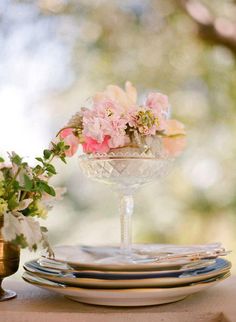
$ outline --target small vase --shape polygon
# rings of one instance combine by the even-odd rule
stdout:
[[[18,269],[19,265],[20,253],[20,248],[15,245],[9,242],[4,241],[2,235],[1,230],[3,226],[3,222],[4,221],[0,220],[0,301],[8,300],[13,298],[17,295],[14,291],[2,289],[1,285],[4,278],[9,276],[15,273]]]

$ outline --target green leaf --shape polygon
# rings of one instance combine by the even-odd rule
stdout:
[[[49,232],[48,231],[48,230],[45,226],[41,226],[40,228],[43,233]]]
[[[0,161],[1,163],[5,161],[4,158],[0,157]]]
[[[55,191],[53,187],[48,185],[45,181],[40,181],[39,186],[40,184],[41,189],[48,194],[52,196],[55,196],[56,195]]]
[[[34,169],[35,173],[37,174],[41,174],[43,169],[40,165],[37,165]]]
[[[33,186],[33,185],[32,181],[28,175],[24,174],[24,186],[27,191],[31,191],[31,190]]]
[[[67,162],[65,158],[66,157],[60,157],[61,161],[65,163],[66,165],[67,163]]]
[[[24,248],[28,247],[28,244],[24,235],[22,234],[18,235],[12,242],[14,244],[22,248]]]
[[[48,172],[52,173],[53,174],[57,174],[55,167],[51,164],[47,164],[46,168]]]
[[[14,210],[19,204],[17,199],[15,195],[13,195],[8,201],[8,207],[10,210]]]
[[[22,159],[19,155],[15,154],[11,157],[12,164],[13,163],[19,166],[20,164],[21,166],[22,160]]]
[[[50,158],[53,152],[50,150],[46,149],[43,151],[44,157],[46,160]]]
[[[12,186],[14,190],[15,191],[19,190],[20,186],[19,182],[15,180],[12,184]]]
[[[61,141],[57,143],[57,147],[60,149],[64,148],[65,144],[64,141]]]
[[[40,157],[36,157],[35,159],[40,162],[44,163],[44,160]]]

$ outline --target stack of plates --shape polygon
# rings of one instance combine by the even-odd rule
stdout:
[[[153,305],[173,302],[181,300],[190,295],[208,288],[227,278],[230,274],[231,262],[221,257],[228,253],[219,244],[212,244],[208,245],[181,246],[173,245],[138,245],[133,247],[133,254],[138,255],[139,261],[121,261],[120,251],[118,247],[59,246],[55,248],[55,258],[49,259],[45,255],[38,259],[28,262],[24,265],[25,271],[22,278],[27,282],[45,289],[59,293],[73,300],[80,302],[99,305],[120,306],[136,306]],[[114,257],[120,260],[115,262]]]

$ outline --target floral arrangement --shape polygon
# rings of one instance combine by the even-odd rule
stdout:
[[[1,156],[0,161],[0,221],[3,221],[2,234],[4,240],[14,243],[22,248],[28,247],[31,250],[36,250],[39,243],[47,250],[50,255],[53,253],[48,242],[46,233],[47,231],[46,227],[41,226],[37,219],[41,218],[45,219],[48,211],[52,206],[54,200],[60,200],[64,189],[56,188],[48,184],[48,180],[57,173],[51,161],[56,157],[61,159],[65,163],[66,151],[70,148],[64,142],[60,141],[53,143],[50,149],[44,150],[43,157],[37,157],[38,164],[31,168],[20,156],[13,152],[9,156],[9,161],[5,162]]]
[[[116,151],[121,148],[134,148],[138,149],[142,152],[156,154],[160,148],[167,156],[176,156],[181,153],[185,145],[185,132],[184,125],[178,121],[173,119],[169,119],[170,111],[168,97],[158,92],[152,92],[148,94],[143,104],[138,104],[137,99],[137,90],[131,83],[127,81],[124,90],[117,86],[113,85],[109,85],[104,92],[96,93],[92,98],[92,104],[91,108],[82,107],[80,112],[74,115],[67,125],[59,133],[59,137],[70,147],[66,152],[67,156],[72,156],[77,150],[79,145],[82,145],[84,152],[88,154],[99,153],[108,153]]]
[[[168,96],[156,92],[148,94],[143,104],[137,104],[137,92],[135,88],[130,82],[126,82],[124,90],[114,85],[109,85],[104,92],[96,93],[92,98],[92,108],[83,107],[80,112],[76,113],[65,127],[60,130],[55,141],[51,143],[51,148],[43,151],[43,156],[36,158],[38,164],[32,167],[14,152],[9,155],[9,162],[7,163],[0,156],[0,222],[3,222],[2,235],[5,241],[13,242],[22,248],[27,247],[31,250],[36,250],[40,243],[52,255],[53,253],[47,240],[46,227],[40,225],[38,219],[45,218],[54,201],[62,198],[62,189],[56,189],[48,183],[49,179],[56,174],[56,169],[52,164],[53,158],[58,158],[66,163],[66,157],[74,156],[80,144],[86,154],[103,153],[110,153],[124,148],[135,149],[142,153],[155,155],[161,150],[168,156],[176,156],[181,153],[185,145],[185,130],[183,124],[176,120],[170,118]]]

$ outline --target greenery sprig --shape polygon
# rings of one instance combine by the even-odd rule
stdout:
[[[10,241],[18,245],[22,248],[28,247],[32,250],[36,250],[39,243],[42,243],[43,247],[47,249],[49,253],[52,253],[46,234],[47,230],[46,227],[40,225],[36,218],[46,218],[48,210],[51,209],[53,201],[60,197],[60,191],[48,183],[50,178],[57,174],[56,170],[52,162],[56,157],[66,164],[66,151],[71,147],[63,141],[59,140],[58,142],[51,142],[51,149],[44,149],[42,157],[36,157],[37,164],[32,168],[24,159],[14,152],[9,153],[9,162],[5,162],[4,158],[0,157],[0,220],[3,220],[3,224],[2,233],[5,240]]]

